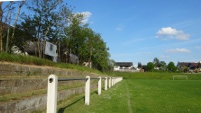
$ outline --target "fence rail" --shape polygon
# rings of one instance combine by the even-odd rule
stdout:
[[[67,81],[82,80],[86,80],[85,85],[85,105],[89,105],[90,101],[90,80],[93,79],[97,79],[98,81],[98,95],[101,95],[101,89],[102,83],[102,79],[104,79],[104,86],[105,84],[104,90],[108,90],[106,89],[110,88],[122,80],[124,79],[121,77],[107,77],[101,78],[103,77],[94,78],[90,78],[90,76],[86,76],[86,78],[59,78],[58,80],[58,77],[56,75],[52,74],[50,76],[49,74],[48,81],[47,98],[47,108],[46,113],[56,113],[57,105],[57,96],[58,82],[61,81]]]
[[[58,81],[68,81],[81,80],[87,80],[87,78],[59,78]]]

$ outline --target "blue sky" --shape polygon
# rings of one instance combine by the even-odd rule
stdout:
[[[201,0],[117,0],[68,0],[67,3],[75,7],[73,12],[78,13],[82,13],[86,15],[85,21],[87,21],[92,29],[97,32],[100,33],[103,39],[107,44],[110,49],[111,59],[113,59],[117,62],[133,62],[136,67],[138,62],[140,62],[143,64],[147,64],[147,62],[152,62],[156,56],[160,61],[165,61],[167,64],[171,61],[175,62],[176,65],[178,61],[181,62],[196,62],[201,61],[201,6],[200,8]]]
[[[137,66],[138,62],[145,64],[152,61],[156,57],[161,61],[168,63],[172,60],[176,65],[178,61],[179,62],[196,62],[201,61],[201,10],[200,3],[201,5],[201,0],[117,0],[69,0],[65,2],[74,7],[73,12],[76,13],[82,13],[86,16],[84,22],[89,23],[89,27],[91,27],[95,32],[100,33],[103,39],[106,43],[110,50],[111,58],[117,62],[133,62],[134,66]],[[24,12],[25,10],[20,11]]]

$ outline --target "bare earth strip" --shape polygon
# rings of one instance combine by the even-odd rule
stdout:
[[[126,81],[126,88],[127,92],[125,93],[127,93],[128,105],[128,109],[129,113],[134,113],[132,111],[130,99],[129,89]]]

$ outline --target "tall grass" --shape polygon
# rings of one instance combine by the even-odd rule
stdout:
[[[0,61],[12,62],[16,63],[25,64],[35,65],[44,66],[51,66],[60,68],[73,69],[79,70],[82,71],[92,72],[97,73],[101,73],[101,72],[95,69],[93,69],[83,66],[76,65],[65,63],[58,63],[48,60],[36,57],[30,56],[17,55],[4,53],[0,53]]]

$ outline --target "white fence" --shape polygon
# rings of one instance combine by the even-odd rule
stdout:
[[[90,103],[90,80],[93,79],[97,79],[98,81],[98,95],[101,95],[101,89],[102,83],[102,79],[104,79],[104,86],[105,84],[104,90],[108,90],[106,89],[110,88],[122,80],[124,79],[121,77],[108,77],[100,78],[102,77],[94,78],[90,78],[90,76],[86,76],[86,78],[64,78],[58,79],[58,77],[56,75],[52,74],[50,76],[49,74],[48,81],[47,98],[47,108],[46,113],[56,113],[57,105],[57,93],[58,85],[58,81],[64,81],[81,80],[86,80],[85,85],[85,105],[89,105]]]

